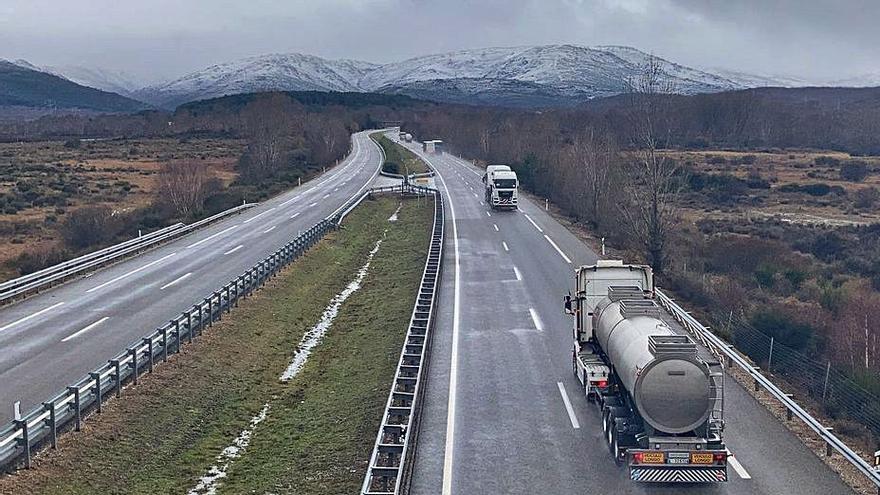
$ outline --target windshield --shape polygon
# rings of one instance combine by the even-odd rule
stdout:
[[[495,179],[494,182],[496,188],[506,189],[517,188],[516,179]]]

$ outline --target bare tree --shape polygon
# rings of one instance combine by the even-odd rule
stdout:
[[[248,104],[242,115],[244,131],[248,139],[247,149],[241,160],[241,172],[245,179],[258,181],[264,178],[273,176],[284,164],[284,158],[289,145],[288,141],[293,132],[296,123],[292,116],[295,110],[293,103],[288,96],[278,93],[272,93],[267,95],[261,95],[254,101]]]
[[[595,225],[599,224],[607,201],[611,184],[611,169],[617,157],[613,139],[610,135],[596,136],[595,129],[589,128],[583,134],[576,136],[568,150],[575,164],[576,186],[580,191],[580,195],[576,200],[578,204],[586,206],[584,216]]]
[[[181,217],[189,217],[201,210],[208,195],[216,186],[216,182],[206,165],[195,161],[166,162],[162,167],[157,178],[157,199],[172,206],[177,214]]]
[[[650,57],[637,76],[627,82],[629,101],[627,116],[629,121],[632,150],[623,168],[623,183],[621,187],[626,199],[619,203],[622,218],[630,233],[644,248],[649,262],[657,273],[662,273],[666,254],[665,250],[668,234],[674,222],[676,212],[675,199],[680,187],[676,177],[679,172],[677,163],[661,152],[661,148],[668,142],[671,132],[668,107],[675,88],[671,80],[664,74],[662,62],[654,57]]]

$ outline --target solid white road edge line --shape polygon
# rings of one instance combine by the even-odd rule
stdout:
[[[537,330],[542,331],[543,331],[543,325],[541,320],[534,308],[529,308],[529,312],[535,326]]]
[[[19,319],[0,328],[0,332],[19,324],[27,321],[43,314],[66,303],[63,302],[58,302],[58,303],[38,311],[28,316]]]
[[[563,382],[556,382],[563,401],[564,405],[569,417],[571,424],[574,429],[579,429],[580,426],[566,391]]]
[[[99,289],[123,279],[131,275],[141,271],[149,267],[159,263],[177,254],[176,252],[168,255],[164,257],[149,263],[136,269],[129,272],[104,283],[90,289],[85,292],[90,293]]]
[[[550,237],[545,234],[544,236],[546,239],[555,249],[566,262],[570,264],[572,263],[571,261],[559,247]]]
[[[446,430],[442,484],[442,495],[452,495],[452,484],[454,449],[455,420],[458,373],[458,358],[460,315],[460,257],[458,231],[454,205],[446,183],[442,175],[436,167],[425,157],[419,152],[415,153],[433,168],[446,193],[452,219],[454,255],[455,263],[454,274],[453,324],[452,333],[452,345],[450,361],[449,389],[448,396]]]
[[[187,249],[191,248],[196,247],[215,238],[232,230],[238,227],[238,225],[234,225],[220,232],[214,234],[206,238],[187,246]]]
[[[100,325],[109,319],[109,317],[104,317],[99,320],[70,335],[61,340],[61,342],[66,342],[83,334]]]
[[[524,215],[529,222],[541,233],[543,233],[543,231],[533,220],[529,215],[524,213]]]
[[[189,272],[178,278],[160,287],[160,290],[163,290],[169,287],[173,286],[182,281],[186,279],[192,275],[192,272]]]
[[[727,459],[729,464],[733,467],[737,474],[743,479],[751,479],[750,475],[741,464],[730,451],[731,450],[727,449],[727,453],[728,455]]]

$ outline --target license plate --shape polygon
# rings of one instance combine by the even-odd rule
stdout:
[[[714,460],[713,453],[692,453],[690,457],[691,462],[695,464],[712,464]]]
[[[689,463],[689,459],[685,458],[684,459],[676,458],[670,458],[668,461],[669,464],[687,464]]]
[[[644,463],[660,464],[664,463],[664,452],[644,452],[642,458]]]

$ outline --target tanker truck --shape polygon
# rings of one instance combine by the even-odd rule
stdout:
[[[518,201],[517,186],[518,186],[517,175],[506,165],[489,165],[486,170],[486,174],[481,177],[485,185],[485,200],[492,209],[503,208],[509,208],[516,209]]]
[[[727,481],[727,450],[723,440],[723,372],[721,364],[686,335],[673,330],[674,321],[654,299],[654,285],[651,267],[642,265],[628,265],[616,260],[600,260],[594,265],[581,267],[575,271],[576,293],[565,297],[565,309],[574,319],[573,332],[572,367],[589,402],[595,403],[601,412],[604,440],[617,466],[627,464],[631,480],[639,482],[686,483],[711,483]]]

